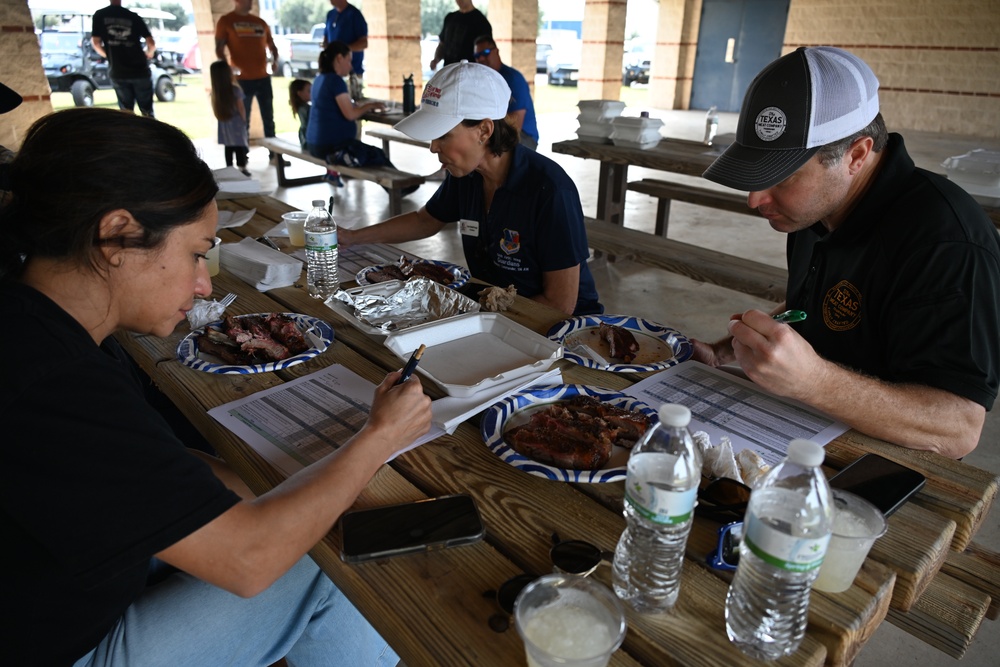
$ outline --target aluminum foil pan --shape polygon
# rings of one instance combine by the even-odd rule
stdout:
[[[425,278],[416,278],[404,282],[395,280],[339,291],[327,298],[325,302],[328,307],[346,316],[349,322],[365,332],[376,335],[383,335],[421,324],[479,311],[480,304],[455,290]]]

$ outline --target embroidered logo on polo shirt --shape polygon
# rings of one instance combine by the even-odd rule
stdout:
[[[500,244],[502,251],[508,255],[512,255],[518,252],[520,247],[519,231],[508,229],[503,229],[503,238]]]
[[[834,331],[845,331],[856,327],[860,322],[861,294],[857,287],[846,280],[842,280],[825,294],[823,305],[823,314],[824,322],[828,328]]]
[[[755,131],[758,137],[763,141],[773,141],[779,138],[785,131],[787,124],[787,120],[786,116],[782,110],[776,107],[767,107],[759,113],[755,121]]]

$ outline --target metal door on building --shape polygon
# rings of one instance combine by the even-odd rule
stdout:
[[[745,93],[753,79],[766,65],[780,56],[784,37],[790,0],[703,0],[690,104],[690,109],[707,109],[714,104],[720,111],[739,111]]]

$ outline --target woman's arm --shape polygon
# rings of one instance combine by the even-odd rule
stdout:
[[[544,272],[542,279],[543,292],[531,298],[532,299],[550,306],[570,315],[574,313],[578,298],[580,269],[580,265],[561,270]]]
[[[426,433],[430,426],[430,402],[418,380],[412,379],[398,386],[393,386],[400,374],[395,372],[388,375],[376,390],[371,413],[364,427],[347,443],[329,455],[292,476],[266,494],[254,499],[242,501],[203,527],[157,554],[159,558],[203,580],[240,596],[250,597],[264,590],[280,577],[328,532],[341,514],[349,508],[368,481],[390,456]]]
[[[352,121],[356,120],[371,110],[380,109],[384,109],[384,103],[377,101],[373,101],[358,105],[353,102],[349,94],[345,92],[337,95],[336,100],[338,107],[343,115],[346,119]]]
[[[444,223],[436,219],[427,212],[426,207],[421,207],[418,211],[405,213],[377,224],[356,229],[347,229],[341,228],[338,232],[338,243],[345,248],[354,245],[377,243],[398,243],[431,237],[440,231]]]

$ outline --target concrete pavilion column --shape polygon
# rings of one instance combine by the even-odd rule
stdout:
[[[29,127],[37,119],[53,111],[50,96],[50,90],[42,67],[39,43],[35,34],[30,11],[26,0],[9,0],[0,4],[0,81],[22,96],[23,100],[17,109],[0,116],[0,145],[12,150],[19,149]]]
[[[368,46],[365,52],[364,64],[365,72],[364,77],[365,97],[402,102],[403,78],[412,74],[415,87],[415,101],[418,105],[423,85],[420,46],[421,29],[420,0],[364,0],[363,13],[368,26]]]
[[[687,109],[689,106],[702,4],[701,0],[660,0],[656,36],[656,41],[650,73],[649,96],[650,105],[656,108],[669,109]]]
[[[624,47],[624,35],[626,15],[626,0],[586,0],[584,12],[581,67],[579,75],[579,99],[619,99],[621,91],[621,65]]]
[[[202,66],[201,76],[204,93],[205,113],[212,117],[210,98],[211,85],[209,67],[217,58],[215,52],[215,27],[219,17],[234,10],[235,4],[233,0],[190,0],[194,15]],[[250,120],[250,140],[263,138],[263,126],[259,111],[259,103],[255,100]],[[287,91],[274,90],[275,113],[281,112],[281,102],[287,98]],[[250,13],[259,17],[259,3],[254,0]]]
[[[536,53],[535,42],[538,32],[538,0],[489,0],[489,19],[493,29],[493,37],[498,46],[503,62],[522,73],[527,81],[533,97],[536,62],[535,57]]]

